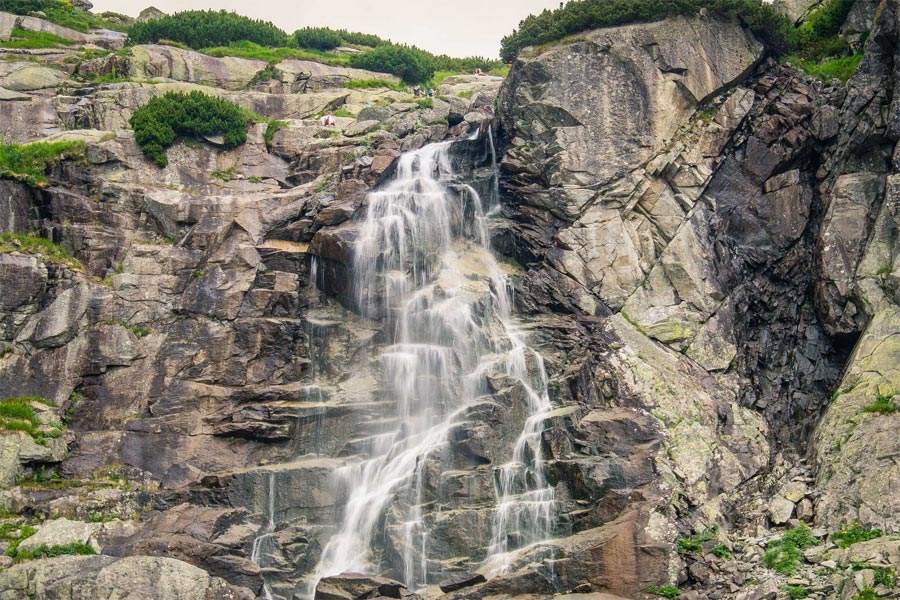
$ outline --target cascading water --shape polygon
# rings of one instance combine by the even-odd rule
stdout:
[[[258,566],[263,567],[263,562],[268,553],[266,546],[271,544],[275,529],[275,476],[274,472],[270,472],[267,478],[266,501],[267,506],[266,511],[267,522],[253,542],[251,554],[251,561]],[[265,581],[263,584],[263,597],[267,600],[272,600],[272,595],[268,585]]]
[[[507,567],[509,550],[547,538],[551,532],[553,493],[543,474],[540,438],[544,414],[551,408],[542,358],[527,347],[510,316],[511,304],[506,276],[488,249],[487,217],[476,190],[465,185],[460,193],[452,193],[448,184],[453,174],[449,154],[450,142],[430,145],[400,157],[395,178],[386,188],[369,194],[367,214],[356,243],[353,273],[358,310],[367,318],[384,320],[391,338],[378,357],[381,369],[383,395],[396,404],[396,428],[370,437],[365,458],[337,473],[348,493],[339,530],[328,540],[310,583],[310,593],[320,578],[345,572],[380,572],[373,553],[373,536],[388,507],[401,511],[400,528],[403,538],[402,575],[408,587],[415,588],[428,582],[428,533],[421,508],[426,459],[447,443],[448,433],[463,410],[488,392],[486,374],[498,371],[517,381],[527,393],[529,418],[514,448],[512,460],[495,470],[497,503],[487,567],[499,571]],[[464,223],[467,201],[474,222]]]

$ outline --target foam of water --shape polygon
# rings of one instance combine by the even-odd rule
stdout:
[[[367,456],[336,473],[348,495],[339,529],[327,542],[310,583],[310,594],[321,577],[347,572],[378,572],[377,557],[372,555],[373,539],[388,507],[401,511],[403,576],[408,587],[415,588],[428,582],[428,534],[421,509],[424,466],[429,456],[446,444],[448,433],[460,413],[486,392],[485,373],[499,370],[518,381],[526,392],[529,416],[508,463],[495,468],[496,508],[487,568],[498,573],[508,568],[510,550],[548,538],[552,527],[553,491],[544,478],[540,440],[544,414],[551,408],[542,357],[527,347],[512,318],[510,293],[506,277],[488,249],[487,217],[477,192],[469,187],[454,195],[447,184],[453,174],[448,151],[451,143],[436,143],[401,156],[394,180],[383,189],[369,194],[367,214],[355,247],[353,274],[358,309],[366,318],[383,319],[392,338],[379,357],[383,394],[396,403],[397,430],[372,438]],[[464,200],[474,205],[474,223],[464,224]],[[480,284],[472,278],[473,261],[480,265]],[[408,501],[400,506],[393,502],[401,495]],[[474,231],[467,240],[462,232]]]

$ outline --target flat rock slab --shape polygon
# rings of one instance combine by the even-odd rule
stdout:
[[[439,584],[441,590],[446,593],[447,593],[486,582],[486,578],[481,574],[478,573],[474,574],[467,574],[444,581]]]
[[[2,87],[0,87],[0,101],[11,101],[30,100],[31,96],[27,94],[17,91],[10,90]]]

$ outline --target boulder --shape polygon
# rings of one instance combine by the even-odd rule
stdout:
[[[485,582],[486,578],[480,573],[462,575],[445,580],[438,584],[442,592],[448,593]]]
[[[411,600],[419,600],[419,596],[410,592],[402,583],[387,578],[356,573],[343,573],[339,575],[326,577],[320,580],[315,591],[315,600],[363,600],[381,598],[389,598]]]
[[[66,73],[60,70],[48,67],[33,65],[27,65],[20,68],[5,76],[0,79],[0,85],[8,90],[21,92],[41,90],[49,88],[54,88],[68,79]]]
[[[138,45],[131,48],[131,56],[128,62],[128,76],[137,81],[156,78],[161,78],[214,87],[226,90],[240,90],[246,88],[267,65],[265,61],[228,57],[217,58],[196,52],[171,46],[155,45]]]
[[[0,598],[22,598],[32,594],[36,588],[44,597],[77,600],[96,598],[126,597],[135,600],[253,600],[254,594],[245,588],[237,588],[216,577],[211,577],[207,572],[179,560],[158,557],[136,556],[121,558],[100,555],[96,556],[67,556],[50,559],[27,561],[0,572]]]
[[[136,19],[139,22],[143,22],[158,19],[165,16],[167,14],[153,6],[149,6],[140,12]]]
[[[101,548],[95,536],[101,527],[101,523],[90,523],[70,520],[65,518],[60,518],[47,521],[40,525],[37,532],[20,543],[18,548],[25,550],[33,550],[41,546],[51,547],[79,543],[91,545],[98,553]]]

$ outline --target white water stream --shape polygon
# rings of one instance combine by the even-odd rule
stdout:
[[[379,573],[383,568],[373,554],[373,540],[388,508],[401,511],[403,580],[413,590],[428,582],[428,534],[421,508],[424,470],[429,455],[446,446],[448,433],[462,412],[487,393],[486,374],[500,372],[517,381],[526,392],[528,417],[509,463],[494,468],[497,502],[486,568],[499,573],[508,567],[509,551],[547,538],[551,532],[554,496],[544,477],[540,439],[545,414],[551,408],[542,358],[525,344],[511,316],[511,301],[506,276],[488,248],[487,218],[478,194],[471,187],[454,194],[448,186],[452,174],[448,142],[430,145],[401,156],[393,182],[369,195],[367,214],[356,243],[353,273],[358,308],[365,317],[384,320],[391,341],[379,354],[384,397],[396,403],[396,428],[386,433],[373,432],[365,457],[336,473],[349,493],[341,524],[327,543],[310,582],[309,594],[320,578],[345,572]]]

